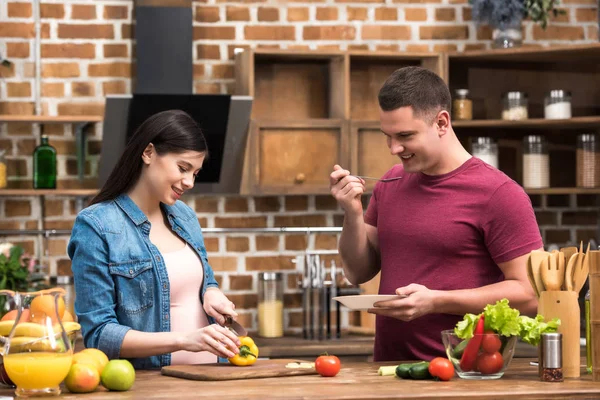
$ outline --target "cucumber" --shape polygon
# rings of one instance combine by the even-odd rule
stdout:
[[[465,339],[456,346],[453,351],[452,356],[455,358],[460,359],[469,341],[469,339]]]
[[[396,367],[395,372],[396,376],[403,379],[411,379],[410,372],[409,373],[410,368],[415,364],[413,363],[404,363],[406,364],[401,364]]]
[[[378,370],[378,375],[381,376],[391,376],[395,374],[397,366],[381,366]]]
[[[410,367],[409,372],[411,378],[418,380],[432,379],[433,378],[428,369],[429,367],[429,362],[427,362],[423,361],[415,364]]]

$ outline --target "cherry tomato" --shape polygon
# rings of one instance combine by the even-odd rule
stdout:
[[[489,374],[493,374],[498,372],[502,369],[503,365],[503,356],[498,352],[492,354],[486,353],[482,353],[478,356],[477,361],[477,367],[480,372],[485,375]]]
[[[443,381],[447,381],[451,379],[454,375],[455,370],[453,364],[448,359],[440,357],[436,357],[430,362],[428,370],[431,375],[438,378]]]
[[[482,340],[481,346],[484,352],[491,354],[495,353],[499,351],[502,345],[501,341],[497,334],[492,333],[494,332],[489,331],[484,334]]]
[[[316,359],[315,364],[315,369],[321,376],[326,377],[332,377],[338,374],[339,370],[340,372],[341,364],[339,358],[335,356],[331,355],[321,355]]]

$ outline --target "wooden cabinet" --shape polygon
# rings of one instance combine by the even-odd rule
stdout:
[[[329,176],[334,164],[349,165],[347,122],[337,119],[321,119],[317,120],[295,121],[252,120],[250,133],[248,180],[251,192],[264,194],[299,193],[312,193],[327,192],[329,188]]]

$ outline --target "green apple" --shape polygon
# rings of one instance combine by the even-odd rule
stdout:
[[[104,387],[110,390],[117,391],[127,391],[132,387],[135,381],[135,370],[131,363],[127,360],[121,359],[116,359],[108,362],[101,374],[101,382]]]

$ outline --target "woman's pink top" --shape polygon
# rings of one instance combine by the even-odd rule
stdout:
[[[162,254],[164,259],[170,284],[170,304],[171,332],[191,332],[209,325],[208,319],[200,301],[199,295],[203,282],[204,269],[201,260],[193,250],[186,243],[185,247],[179,250]],[[206,351],[199,352],[177,351],[172,353],[171,365],[184,364],[190,364],[213,363],[217,362],[217,356]]]

